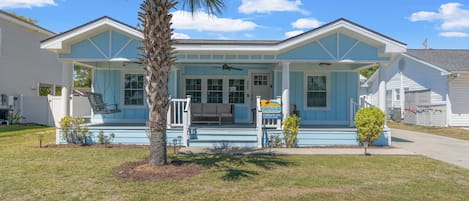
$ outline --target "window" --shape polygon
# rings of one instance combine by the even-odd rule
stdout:
[[[244,90],[245,88],[245,84],[244,79],[230,79],[229,82],[229,103],[231,103],[244,104],[245,100]]]
[[[400,99],[400,89],[395,89],[396,100],[399,101]]]
[[[326,76],[308,76],[307,79],[307,107],[327,107],[327,80]]]
[[[49,84],[40,83],[39,86],[39,92],[38,90],[39,96],[44,96],[53,95],[52,92],[52,88],[53,86]]]
[[[144,103],[144,76],[140,74],[125,74],[124,83],[124,105],[143,105]]]
[[[186,95],[190,95],[191,97],[191,102],[196,103],[201,103],[201,79],[186,79]]]
[[[223,80],[221,79],[208,79],[207,82],[207,103],[223,103]]]
[[[253,81],[254,85],[259,86],[263,86],[268,85],[268,76],[266,75],[254,75],[254,79]]]
[[[59,85],[55,85],[55,96],[61,96],[62,94],[62,87]]]

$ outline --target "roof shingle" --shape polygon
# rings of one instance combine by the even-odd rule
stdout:
[[[440,67],[451,72],[458,71],[469,71],[469,50],[460,50],[438,49],[408,49],[406,53],[408,55],[427,62]]]

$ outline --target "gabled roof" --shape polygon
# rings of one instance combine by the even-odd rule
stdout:
[[[41,48],[45,49],[56,50],[67,49],[68,47],[63,43],[66,41],[90,32],[93,32],[104,27],[112,27],[139,39],[143,39],[143,34],[134,27],[121,22],[106,16],[94,20],[87,23],[46,39],[41,42]]]
[[[420,60],[424,61],[442,68],[448,71],[453,72],[469,72],[469,50],[460,50],[438,49],[409,49],[405,54]]]
[[[406,51],[406,44],[403,43],[342,18],[294,37],[283,40],[194,40],[190,39],[182,40],[176,40],[175,48],[179,51],[251,51],[259,51],[270,52],[283,51],[289,48],[303,44],[311,40],[336,31],[341,31],[350,34],[355,37],[359,38],[382,47],[381,51],[386,54],[401,53]],[[41,42],[41,47],[50,50],[63,50],[67,48],[63,43],[78,36],[91,32],[104,26],[109,26],[135,37],[139,39],[143,39],[143,34],[138,30],[133,27],[106,16],[80,26],[47,39]]]
[[[3,19],[18,25],[40,33],[44,34],[48,36],[52,36],[56,34],[55,33],[42,27],[37,25],[23,20],[14,15],[9,13],[2,10],[0,10],[0,19]]]

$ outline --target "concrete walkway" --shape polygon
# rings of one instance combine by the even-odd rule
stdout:
[[[272,154],[277,155],[364,155],[364,150],[360,148],[287,148],[273,148],[271,151]],[[188,154],[192,153],[197,154],[201,153],[216,154],[222,153],[231,154],[270,154],[270,149],[266,148],[265,149],[251,148],[235,148],[237,147],[223,149],[219,148],[207,147],[182,147],[179,152]],[[372,155],[416,155],[415,153],[398,148],[372,148],[367,151]]]
[[[440,136],[416,132],[404,130],[396,129],[392,129],[392,146],[406,150],[414,153],[419,154],[438,160],[458,166],[464,168],[469,169],[469,141],[462,140]]]

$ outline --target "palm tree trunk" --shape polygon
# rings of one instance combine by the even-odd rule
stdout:
[[[147,84],[146,83],[147,101],[149,108],[150,145],[150,156],[149,163],[152,165],[162,166],[167,164],[166,147],[166,116],[169,104],[169,97],[168,82],[170,69],[174,62],[173,53],[173,46],[171,23],[172,16],[169,11],[175,5],[174,0],[145,0],[141,5],[142,12],[139,12],[139,18],[144,28],[143,32],[144,36],[143,42],[144,46],[143,48],[142,63],[145,67]]]

